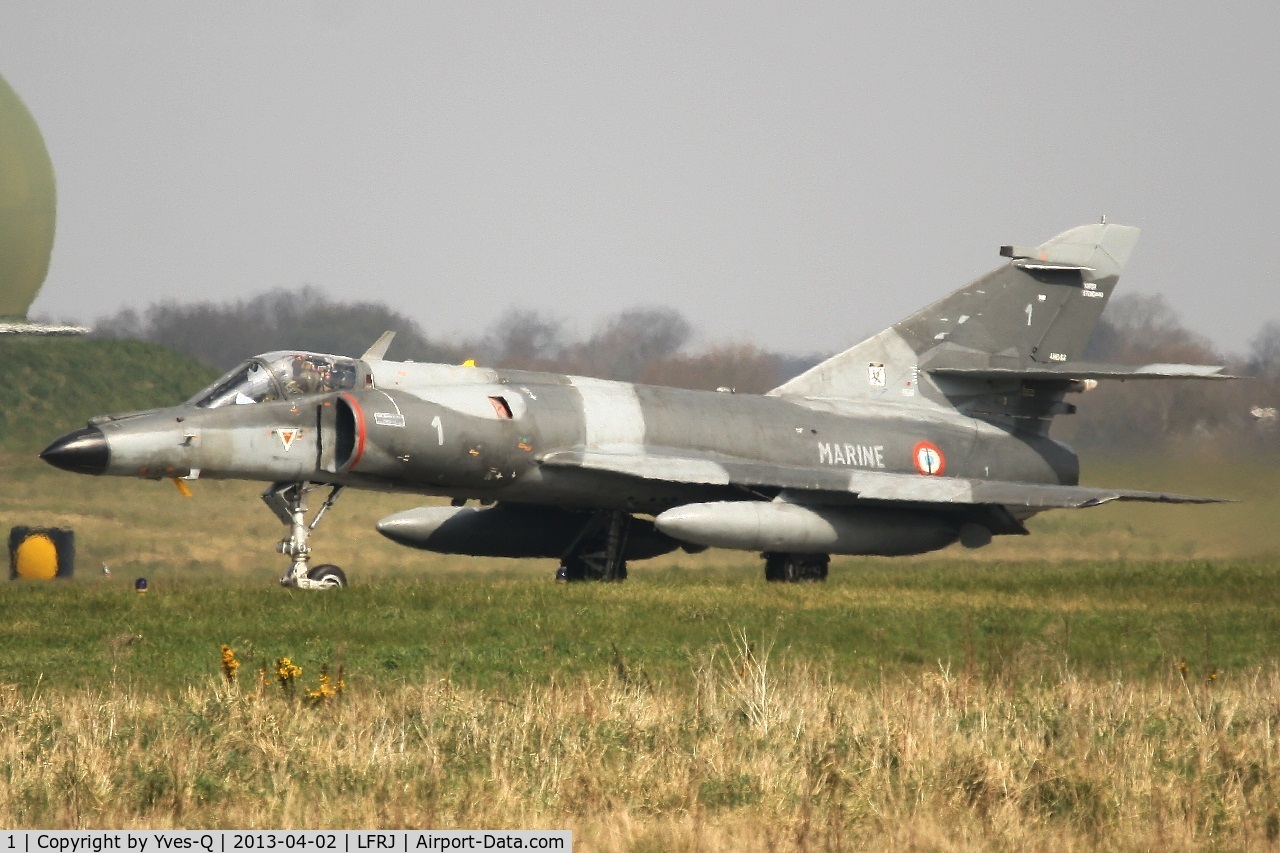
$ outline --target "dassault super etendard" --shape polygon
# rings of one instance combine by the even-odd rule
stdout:
[[[377,522],[379,532],[404,545],[451,554],[558,558],[561,578],[625,579],[627,562],[685,548],[719,547],[762,552],[768,581],[824,579],[830,555],[903,555],[961,545],[980,548],[996,535],[1026,535],[1025,519],[1046,509],[1091,507],[1114,500],[1209,502],[1212,498],[1080,486],[1077,455],[1048,434],[1053,417],[1076,410],[1066,397],[1110,379],[1224,378],[1221,367],[1168,364],[1128,366],[1087,363],[1079,359],[1140,233],[1136,228],[1104,223],[1079,226],[1034,247],[1002,246],[1003,266],[764,395],[705,392],[547,373],[387,361],[388,333],[358,359],[304,352],[274,352],[252,358],[180,406],[93,418],[85,428],[61,437],[41,454],[48,463],[74,472],[150,478],[233,478],[271,482],[262,496],[290,531],[278,548],[292,563],[280,583],[305,589],[344,586],[345,575],[334,565],[311,566],[310,532],[345,487],[387,490],[453,498],[452,503],[410,509]],[[309,524],[306,497],[323,486],[331,491]]]

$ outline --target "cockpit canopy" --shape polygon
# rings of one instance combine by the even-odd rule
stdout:
[[[358,362],[350,358],[306,352],[272,352],[252,358],[229,372],[187,402],[205,408],[258,403],[355,388],[358,380]]]

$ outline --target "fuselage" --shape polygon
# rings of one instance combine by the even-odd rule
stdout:
[[[600,454],[694,455],[701,459],[763,463],[822,472],[859,470],[1072,485],[1079,475],[1075,457],[1066,447],[1044,436],[1013,434],[994,424],[958,413],[890,403],[710,392],[623,383],[577,376],[444,365],[374,361],[357,362],[341,388],[311,393],[281,393],[255,402],[237,391],[242,402],[209,406],[195,402],[150,412],[94,419],[91,425],[102,433],[106,451],[100,473],[144,477],[230,478],[275,482],[317,482],[463,498],[653,513],[693,501],[751,498],[737,488],[648,479],[610,478],[542,464],[557,453],[579,451]]]

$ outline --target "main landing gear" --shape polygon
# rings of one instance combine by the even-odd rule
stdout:
[[[605,510],[594,514],[563,556],[556,576],[558,580],[573,581],[593,580],[604,581],[623,581],[628,576],[625,555],[628,531],[632,518],[628,513],[616,510],[611,511]]]
[[[814,582],[827,580],[830,558],[827,554],[794,554],[769,552],[763,555],[765,559],[765,580],[771,582]]]
[[[290,535],[277,544],[277,550],[292,559],[292,566],[280,580],[282,586],[303,589],[338,589],[347,587],[346,574],[338,567],[329,563],[309,568],[308,561],[312,551],[307,543],[311,533],[345,488],[342,484],[334,486],[311,522],[307,525],[305,500],[306,494],[321,487],[304,483],[275,483],[262,494],[263,500],[290,530]]]

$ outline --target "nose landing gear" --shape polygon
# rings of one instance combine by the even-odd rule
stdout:
[[[345,574],[337,566],[326,564],[312,568],[307,564],[312,552],[308,543],[310,534],[343,491],[344,485],[335,485],[309,525],[306,521],[305,495],[321,486],[304,483],[274,483],[262,495],[263,500],[290,530],[290,535],[277,544],[277,550],[292,559],[292,566],[280,580],[282,586],[301,589],[324,589],[343,588],[347,586]]]

